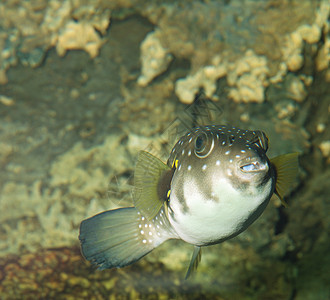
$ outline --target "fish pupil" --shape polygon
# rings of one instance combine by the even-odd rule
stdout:
[[[206,143],[206,138],[207,138],[205,134],[204,133],[200,133],[202,134],[198,135],[195,141],[195,148],[196,152],[201,152],[205,149]]]

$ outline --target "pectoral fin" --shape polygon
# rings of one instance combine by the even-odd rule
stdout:
[[[291,153],[289,154],[281,155],[271,159],[271,163],[274,165],[276,172],[276,181],[275,194],[280,198],[281,202],[285,207],[288,204],[282,199],[290,190],[295,182],[298,171],[299,164],[298,163],[298,159],[299,153]]]
[[[201,251],[201,247],[197,246],[195,246],[193,254],[191,259],[190,264],[185,277],[185,280],[189,278],[192,273],[196,270],[201,259],[202,252]]]
[[[152,220],[159,211],[167,198],[167,195],[171,178],[171,168],[165,164],[160,160],[151,154],[145,151],[140,151],[134,174],[134,205],[148,220]]]

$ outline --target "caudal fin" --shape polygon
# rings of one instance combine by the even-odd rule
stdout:
[[[117,267],[123,267],[133,263],[143,257],[170,237],[167,233],[166,228],[163,226],[165,222],[159,222],[159,218],[156,220],[148,221],[133,207],[112,210],[101,213],[83,221],[80,226],[80,231],[79,240],[80,238],[82,252],[85,258],[102,269]]]

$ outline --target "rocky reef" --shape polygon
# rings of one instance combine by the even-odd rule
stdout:
[[[330,82],[330,5],[328,0],[242,1],[238,0],[196,1],[86,0],[82,1],[58,0],[21,1],[9,0],[0,3],[0,208],[0,294],[3,299],[25,298],[136,299],[329,299],[330,291],[327,283],[329,276],[329,233],[330,128],[329,124]],[[190,259],[192,247],[179,241],[169,241],[137,263],[124,269],[95,272],[81,256],[78,247],[78,230],[81,220],[101,211],[132,204],[132,178],[138,150],[147,149],[165,160],[177,136],[186,129],[201,123],[226,124],[265,131],[270,139],[270,157],[299,150],[301,170],[294,190],[287,198],[290,207],[284,209],[275,197],[259,220],[238,237],[219,245],[205,248],[198,271],[190,281],[182,281]],[[196,94],[203,94],[206,100],[200,105],[196,100]]]

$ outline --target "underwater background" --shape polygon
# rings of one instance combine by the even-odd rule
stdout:
[[[322,299],[330,299],[330,206],[330,130],[329,123],[330,101],[330,2],[326,0],[217,0],[193,1],[93,0],[71,1],[46,0],[24,1],[9,0],[0,2],[0,299]],[[201,124],[227,124],[242,128],[263,130],[269,137],[269,157],[296,151],[300,152],[300,171],[295,188],[287,198],[288,208],[283,207],[275,196],[261,217],[241,235],[221,244],[204,248],[202,260],[196,273],[187,282],[183,279],[191,257],[192,246],[177,240],[168,241],[133,265],[120,269],[97,271],[81,257],[78,237],[80,221],[102,211],[132,204],[133,174],[138,151],[147,150],[166,161],[177,138],[190,128]]]

